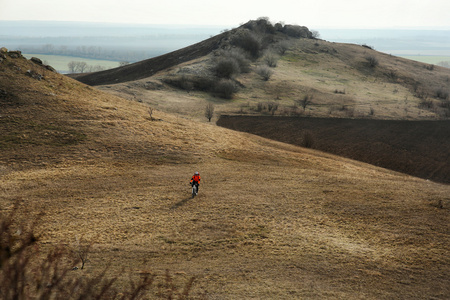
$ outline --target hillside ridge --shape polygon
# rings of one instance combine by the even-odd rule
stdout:
[[[226,31],[200,42],[172,52],[152,58],[112,69],[96,72],[84,74],[68,74],[68,76],[86,84],[94,86],[120,83],[132,81],[150,77],[158,72],[207,55],[220,48],[226,48],[230,46],[230,39],[244,29],[249,29],[252,31],[259,30],[266,31],[273,35],[278,34],[283,34],[287,36],[291,36],[308,38],[312,38],[312,33],[304,26],[275,24],[275,26],[271,25],[266,19],[259,19],[255,21],[250,21],[237,28]]]

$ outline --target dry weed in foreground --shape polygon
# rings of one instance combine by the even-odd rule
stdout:
[[[95,276],[89,277],[80,274],[76,265],[81,262],[84,266],[85,261],[79,257],[72,259],[70,252],[62,246],[56,247],[44,256],[39,251],[38,240],[34,232],[35,224],[18,224],[14,217],[18,215],[16,209],[7,216],[0,215],[0,299],[113,299],[148,299],[150,295],[156,294],[156,298],[173,299],[176,294],[179,299],[187,299],[196,277],[191,277],[184,287],[182,291],[178,291],[172,281],[172,277],[167,269],[163,282],[155,287],[154,283],[157,276],[151,273],[143,273],[139,280],[130,280],[128,288],[120,290],[114,286],[119,277],[105,278],[106,270]],[[84,257],[87,257],[87,253],[83,253]]]

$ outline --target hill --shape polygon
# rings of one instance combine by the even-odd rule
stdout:
[[[204,41],[168,54],[110,70],[88,74],[74,74],[70,76],[80,81],[99,88],[117,93],[125,97],[141,101],[173,111],[173,104],[177,107],[176,112],[198,118],[199,114],[189,113],[192,102],[187,99],[177,100],[182,97],[199,98],[198,103],[214,102],[218,113],[260,114],[273,114],[268,111],[262,111],[259,107],[273,102],[277,108],[273,115],[301,115],[319,117],[343,117],[381,119],[446,119],[448,115],[450,69],[405,59],[379,52],[365,45],[334,43],[318,39],[306,27],[272,24],[263,19],[258,19]],[[231,101],[224,101],[220,94],[214,93],[217,81],[230,78],[235,88]],[[258,67],[272,65],[270,79],[264,81],[257,72]],[[239,65],[238,70],[217,70],[224,59]],[[164,101],[156,101],[162,90],[165,95]],[[302,102],[306,99],[310,99],[305,107]]]
[[[156,275],[154,289],[147,292],[168,298],[172,291],[176,298],[191,276],[196,277],[189,295],[193,298],[256,298],[394,299],[445,298],[450,294],[449,285],[449,187],[344,158],[233,131],[155,110],[150,118],[147,105],[108,94],[51,71],[22,57],[18,53],[7,52],[0,63],[0,206],[2,216],[12,213],[14,204],[19,206],[14,219],[24,226],[41,214],[37,227],[38,243],[34,258],[44,257],[47,251],[61,245],[76,252],[80,244],[93,242],[85,268],[67,273],[70,278],[93,278],[105,271],[107,278],[120,277],[114,284],[120,287],[146,273]],[[198,198],[190,199],[188,181],[194,170],[200,171],[203,180]],[[168,269],[174,288],[163,285]]]
[[[448,154],[448,145],[450,106],[449,89],[450,69],[417,62],[379,52],[366,45],[333,43],[318,39],[306,28],[296,27],[302,34],[288,34],[286,27],[272,25],[261,19],[257,21],[251,21],[238,28],[214,37],[206,41],[157,58],[140,62],[128,67],[106,72],[74,75],[78,80],[95,85],[100,89],[129,99],[142,102],[161,110],[204,122],[204,110],[207,103],[215,105],[216,121],[222,115],[239,115],[239,118],[222,119],[220,124],[233,128],[290,143],[300,144],[305,130],[314,134],[315,148],[427,179],[448,182],[449,175]],[[263,80],[258,72],[264,66],[271,75],[268,80]],[[116,84],[103,84],[100,76],[118,79]],[[229,83],[225,87],[229,94],[226,100],[220,90],[222,82]],[[133,70],[134,77],[143,79],[130,80],[127,70]],[[239,65],[239,71],[233,73],[233,63]],[[399,120],[417,122],[394,122]],[[256,55],[251,50],[257,48]]]

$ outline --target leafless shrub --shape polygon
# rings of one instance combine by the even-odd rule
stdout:
[[[163,82],[172,86],[178,88],[188,91],[194,90],[205,91],[211,91],[215,85],[214,81],[211,77],[182,74],[183,75],[172,76],[168,76],[162,79]]]
[[[273,102],[269,102],[267,105],[268,110],[273,116],[278,109],[278,104]]]
[[[232,43],[237,46],[248,52],[251,56],[251,57],[255,58],[259,57],[260,53],[262,49],[262,40],[261,36],[255,33],[250,31],[246,31],[241,34],[236,36],[233,41]]]
[[[436,88],[435,94],[436,98],[445,100],[449,99],[449,92],[443,88],[442,87],[437,89]]]
[[[240,69],[239,64],[234,58],[230,57],[223,57],[218,59],[214,68],[216,75],[221,78],[225,78],[229,79],[232,78],[240,73]]]
[[[371,55],[366,56],[365,58],[368,63],[369,67],[374,68],[379,65],[379,61],[378,60],[375,56]]]
[[[88,257],[92,243],[87,243],[77,238],[76,245],[75,243],[73,251],[76,257],[78,257],[81,263],[81,265],[80,269],[84,269],[84,267],[87,261],[88,261]]]
[[[392,69],[388,71],[387,70],[386,75],[392,82],[396,82],[398,78],[398,74],[397,74],[396,70],[392,70]]]
[[[374,116],[375,114],[375,110],[371,107],[369,111],[369,116]]]
[[[320,33],[316,30],[312,30],[311,33],[311,37],[315,39],[319,39],[320,37]]]
[[[279,42],[278,42],[274,47],[279,54],[280,55],[284,55],[289,48],[291,47],[292,43],[287,40],[283,40]]]
[[[302,137],[301,146],[307,148],[312,148],[314,145],[314,138],[313,134],[309,131],[304,131]]]
[[[261,65],[257,67],[255,71],[264,81],[268,81],[273,74],[273,72],[270,68],[266,66],[261,66]]]
[[[426,109],[430,109],[434,108],[434,102],[432,100],[425,98],[419,103],[419,108]]]
[[[259,112],[261,112],[263,109],[263,105],[260,101],[259,103],[257,103],[256,111]]]
[[[149,119],[152,121],[154,120],[153,115],[153,110],[155,110],[151,107],[148,108]]]
[[[353,117],[354,115],[355,110],[354,107],[351,107],[347,105],[342,105],[339,110],[340,111],[344,113],[345,115],[345,116],[349,117]]]
[[[208,120],[210,123],[212,116],[213,118],[214,112],[214,105],[212,103],[208,103],[205,108],[205,116]]]
[[[425,68],[430,71],[433,71],[435,66],[433,64],[429,64],[424,66],[426,67]]]
[[[279,59],[279,57],[272,52],[268,52],[264,55],[263,59],[264,61],[268,66],[273,68],[276,67]]]
[[[302,99],[298,100],[296,100],[296,103],[302,107],[304,111],[305,109],[306,111],[306,107],[312,103],[313,95],[311,94],[305,94]]]
[[[250,72],[250,61],[246,54],[245,53],[241,48],[234,48],[232,49],[224,52],[223,56],[225,57],[229,57],[233,59],[238,63],[239,67],[241,73],[246,73]]]
[[[346,94],[346,93],[345,89],[341,90],[335,89],[334,93],[337,94]]]
[[[230,99],[232,98],[234,93],[237,91],[237,87],[234,81],[230,79],[223,79],[216,83],[215,88],[215,93],[220,97],[226,99]]]

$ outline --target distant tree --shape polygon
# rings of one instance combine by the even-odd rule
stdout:
[[[120,67],[130,64],[130,62],[126,61],[120,61],[119,63],[119,67]]]
[[[208,120],[210,123],[212,116],[213,118],[214,112],[214,105],[212,103],[208,103],[206,106],[205,111],[205,116]]]
[[[74,73],[76,69],[77,63],[78,62],[72,61],[71,61],[68,63],[69,73]]]
[[[86,62],[78,62],[77,65],[77,72],[82,73],[84,73],[87,69],[88,66]]]
[[[312,38],[316,39],[320,38],[320,33],[318,31],[314,30],[311,31]]]

